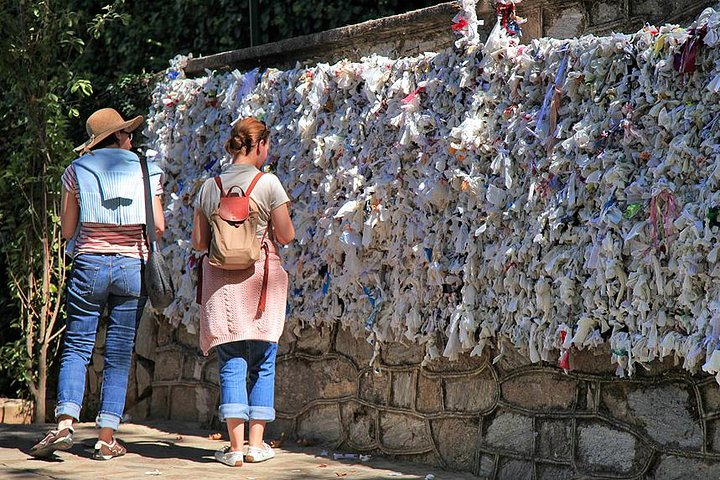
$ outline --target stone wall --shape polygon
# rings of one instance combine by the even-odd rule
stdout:
[[[31,424],[34,407],[33,406],[33,402],[26,400],[10,398],[0,398],[0,424]]]
[[[595,357],[586,351],[573,351],[571,359],[573,370],[567,374],[550,364],[536,366],[510,348],[495,362],[492,355],[480,357],[464,356],[456,362],[438,361],[422,367],[423,349],[399,344],[384,345],[379,353],[379,362],[369,366],[374,348],[339,329],[331,331],[305,330],[297,339],[286,335],[283,355],[278,359],[277,398],[278,421],[271,427],[274,433],[286,432],[297,438],[322,440],[331,447],[356,452],[377,452],[452,469],[472,472],[480,477],[496,479],[563,479],[584,475],[605,478],[714,478],[720,475],[720,394],[714,380],[705,376],[694,377],[672,367],[672,361],[655,365],[653,370],[622,381],[615,377],[606,354]]]
[[[305,329],[293,334],[290,324],[282,339],[277,365],[276,396],[277,420],[269,425],[269,439],[282,435],[344,451],[386,455],[475,474],[487,479],[559,479],[592,476],[596,478],[708,479],[720,476],[720,392],[713,378],[703,375],[693,376],[673,365],[671,358],[630,379],[618,379],[606,353],[596,356],[587,351],[572,351],[570,372],[566,374],[552,364],[534,365],[509,346],[498,359],[496,351],[482,357],[463,356],[456,362],[441,360],[422,366],[423,348],[396,343],[381,346],[371,367],[375,351],[373,346],[341,329]],[[195,336],[146,316],[141,329],[129,395],[128,409],[129,420],[168,419],[197,422],[220,429],[217,414],[219,391],[215,356],[203,357],[197,349]]]

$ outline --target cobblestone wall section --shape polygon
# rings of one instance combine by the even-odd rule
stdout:
[[[720,474],[720,392],[712,377],[686,374],[669,359],[630,379],[617,379],[606,357],[585,351],[572,351],[572,371],[566,374],[551,364],[531,365],[527,359],[509,347],[499,359],[496,351],[484,357],[462,356],[456,363],[443,360],[423,366],[423,349],[401,344],[384,345],[379,351],[362,339],[356,339],[342,329],[305,329],[296,336],[288,329],[281,342],[277,366],[276,395],[277,420],[268,426],[271,439],[283,433],[291,439],[311,440],[341,451],[382,454],[471,473],[486,479],[555,479],[573,478],[626,479],[717,478]],[[217,417],[219,394],[215,356],[203,357],[194,345],[195,336],[147,317],[144,321],[136,366],[132,374],[128,408],[130,420],[170,418],[220,427]],[[142,371],[144,346],[154,346],[153,377],[149,385]],[[131,400],[133,392],[142,392],[141,399]]]
[[[519,354],[509,351],[494,364],[492,356],[462,358],[456,362],[441,361],[422,366],[422,349],[397,344],[382,346],[378,362],[372,367],[373,347],[341,330],[304,332],[297,340],[285,339],[285,350],[278,360],[278,419],[271,428],[275,435],[284,432],[292,437],[319,440],[333,448],[355,452],[382,453],[472,473],[490,479],[550,479],[575,478],[579,475],[597,478],[715,478],[720,472],[720,394],[714,380],[705,376],[693,376],[674,368],[671,360],[631,379],[618,380],[608,368],[607,358],[586,352],[572,352],[573,371],[567,374],[552,365],[534,366]]]

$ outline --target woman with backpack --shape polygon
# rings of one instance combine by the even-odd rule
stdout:
[[[30,450],[31,456],[43,458],[51,456],[55,450],[68,450],[73,444],[73,423],[79,419],[84,394],[87,367],[92,354],[101,315],[107,309],[108,323],[106,337],[100,405],[96,423],[100,429],[93,456],[96,460],[107,460],[126,454],[126,449],[113,436],[122,419],[137,325],[141,318],[147,298],[142,272],[148,256],[148,247],[145,236],[146,210],[144,188],[138,188],[144,181],[140,158],[131,150],[133,133],[143,122],[142,115],[126,121],[113,108],[102,108],[88,117],[86,124],[89,140],[74,150],[81,155],[66,168],[62,177],[61,226],[63,236],[68,242],[67,252],[74,258],[67,288],[67,315],[59,373],[55,414],[58,425]],[[155,164],[148,164],[150,182],[154,190],[153,200],[154,224],[157,235],[161,235],[165,227],[161,201],[162,187],[162,171]]]
[[[285,322],[288,276],[281,264],[277,244],[289,244],[294,238],[295,232],[288,210],[289,198],[277,176],[259,171],[268,156],[270,130],[264,123],[252,118],[245,118],[235,123],[224,147],[233,161],[223,169],[221,174],[204,182],[196,197],[192,235],[193,248],[209,252],[200,259],[198,278],[198,302],[200,306],[200,346],[205,356],[213,346],[217,355],[221,393],[219,418],[226,423],[231,445],[215,453],[216,460],[230,466],[241,466],[243,462],[260,462],[274,457],[273,449],[262,441],[266,422],[274,421],[274,382],[277,345]],[[249,422],[248,452],[243,452],[245,422]]]

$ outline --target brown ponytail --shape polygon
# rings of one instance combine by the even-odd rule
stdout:
[[[234,157],[240,154],[248,155],[251,150],[255,146],[261,141],[267,141],[269,137],[269,130],[265,123],[250,117],[237,121],[234,125],[230,135],[224,146],[226,151]]]

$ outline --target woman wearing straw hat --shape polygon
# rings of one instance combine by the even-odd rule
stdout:
[[[126,450],[114,437],[123,413],[136,328],[147,301],[141,273],[148,252],[144,236],[145,202],[142,171],[138,156],[130,151],[133,132],[144,122],[141,116],[125,121],[115,109],[105,108],[93,113],[86,122],[89,139],[74,150],[82,155],[67,167],[62,178],[61,228],[64,238],[68,240],[68,253],[74,258],[67,291],[67,321],[63,342],[55,415],[58,425],[30,450],[34,457],[48,457],[56,450],[68,450],[73,444],[73,423],[79,419],[85,388],[86,369],[93,351],[99,319],[107,306],[108,317],[100,407],[96,422],[100,429],[93,459],[106,460],[125,454]],[[154,187],[154,219],[158,236],[164,231],[164,219],[160,196],[162,192],[162,170],[149,163],[150,182]]]

